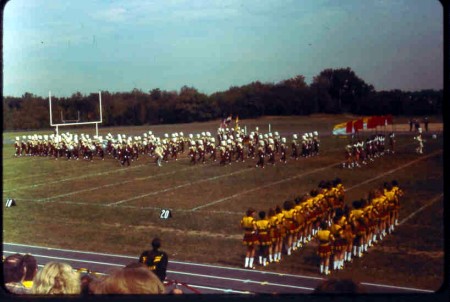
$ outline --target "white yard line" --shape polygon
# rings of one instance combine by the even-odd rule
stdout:
[[[298,178],[324,170],[339,164],[341,163],[339,162],[328,166],[321,168],[313,170],[309,172],[284,179],[251,189],[249,190],[243,191],[233,195],[202,205],[191,209],[193,211],[219,203],[233,198],[253,192],[261,189]],[[369,179],[347,189],[346,188],[346,192],[355,188],[364,184],[368,183],[392,173],[414,164],[418,162],[441,153],[443,152],[440,150],[427,155],[428,156],[421,157],[406,164],[386,172],[379,175],[373,178]]]
[[[128,183],[134,182],[137,180],[145,180],[162,176],[170,175],[175,174],[178,172],[188,170],[192,168],[186,168],[180,170],[164,173],[162,173],[141,178],[113,183],[95,187],[74,191],[64,194],[57,195],[46,198],[42,198],[37,200],[38,201],[49,201],[57,198],[64,197],[80,193],[92,191],[102,189],[109,187],[121,185]]]
[[[353,189],[362,185],[366,184],[383,177],[389,174],[391,174],[397,171],[414,164],[425,159],[436,156],[438,154],[442,153],[442,150],[439,150],[427,155],[419,158],[401,166],[394,169],[388,171],[377,176],[364,181],[351,187],[347,189],[345,189],[345,191],[349,191]]]
[[[339,164],[341,162],[337,162],[327,166],[320,168],[301,174],[296,175],[288,178],[277,181],[263,185],[249,190],[243,191],[233,195],[213,201],[203,205],[196,207],[192,208],[191,211],[196,211],[199,209],[207,207],[236,197],[256,191],[261,189],[282,183],[290,181],[294,179],[300,178],[314,173],[328,169]]]
[[[408,216],[399,222],[399,225],[401,225],[403,224],[411,218],[423,210],[442,198],[444,194],[442,193],[436,196],[426,204],[417,210],[412,213]]]
[[[180,185],[172,187],[167,188],[162,190],[150,192],[150,193],[143,194],[126,199],[111,203],[107,204],[109,206],[113,206],[124,203],[130,201],[146,197],[175,190],[188,186],[189,186],[204,182],[211,181],[221,178],[243,173],[255,169],[253,168],[246,168],[248,169],[241,170],[234,172],[226,174],[199,180],[199,181],[190,182]]]

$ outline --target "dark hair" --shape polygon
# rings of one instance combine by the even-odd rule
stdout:
[[[335,180],[333,182],[334,185],[337,185],[342,183],[341,179],[339,178],[335,178]]]
[[[275,209],[275,212],[278,214],[282,212],[282,210],[280,206],[278,204]]]
[[[360,200],[356,200],[352,202],[353,207],[354,209],[358,209],[361,208],[361,202]]]
[[[249,216],[251,216],[255,211],[255,209],[251,208],[250,208],[246,211],[246,215]]]
[[[320,228],[324,230],[327,229],[328,226],[327,222],[323,221],[321,221],[320,226]]]
[[[392,182],[391,182],[393,186],[398,186],[398,182],[396,180],[392,180]]]
[[[32,281],[36,274],[38,269],[37,261],[35,257],[29,254],[25,254],[23,257],[23,262],[26,269],[25,278],[24,280],[27,281]]]
[[[275,215],[276,213],[274,209],[273,208],[269,208],[268,212],[268,216],[271,217]]]
[[[288,200],[286,200],[283,204],[283,206],[284,210],[288,211],[288,210],[292,209],[293,205],[293,202]]]
[[[264,219],[266,215],[265,211],[260,211],[258,214],[260,218],[260,219]]]
[[[23,260],[23,255],[19,254],[14,254],[7,257],[6,257],[3,263],[3,269],[4,281],[5,283],[16,282],[20,282],[24,276],[25,271],[24,270],[25,266]]]
[[[158,250],[156,249],[160,248],[161,244],[161,240],[158,238],[154,238],[152,241],[151,246],[152,244],[153,249]]]

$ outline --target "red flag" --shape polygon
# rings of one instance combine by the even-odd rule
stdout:
[[[353,121],[349,121],[348,123],[347,121],[346,128],[346,133],[353,133]]]
[[[356,132],[357,131],[362,130],[364,126],[363,119],[357,119],[359,120],[355,120],[353,124],[353,126]]]
[[[367,122],[367,128],[370,129],[376,128],[377,124],[377,120],[375,116],[373,116],[369,118]]]

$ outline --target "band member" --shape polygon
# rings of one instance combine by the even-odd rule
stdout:
[[[291,255],[292,250],[293,246],[293,237],[297,228],[296,221],[295,211],[294,206],[294,202],[288,200],[283,203],[283,212],[285,221],[286,235],[284,243],[286,251],[287,251],[287,255]]]
[[[418,128],[419,134],[415,137],[414,138],[418,143],[418,145],[416,149],[416,152],[419,154],[423,154],[424,143],[425,141],[422,137],[422,132],[421,128]]]
[[[281,261],[282,253],[283,242],[286,236],[287,231],[286,233],[285,220],[284,213],[279,205],[277,205],[275,209],[276,214],[279,225],[280,236],[280,240],[277,241],[277,244],[275,248],[276,252],[275,253],[275,261],[277,262]]]
[[[279,241],[281,241],[281,224],[278,218],[278,216],[276,212],[273,208],[270,208],[268,212],[268,219],[271,227],[270,230],[269,234],[271,241],[271,245],[269,245],[269,261],[270,263],[275,262],[273,261],[278,262],[278,252]]]
[[[282,139],[281,137],[281,141],[280,148],[281,154],[280,161],[286,164],[287,162],[286,158],[287,154],[288,150],[287,152],[286,138],[284,136]]]
[[[264,145],[264,141],[262,140],[259,141],[259,146],[257,150],[258,161],[256,165],[256,167],[259,167],[264,168],[264,160],[265,154]]]
[[[363,249],[365,242],[365,233],[366,235],[365,224],[364,213],[362,209],[361,210],[362,205],[360,200],[358,200],[353,202],[353,210],[351,210],[349,219],[354,231],[355,235],[354,243],[353,248],[353,255],[356,257],[362,257]]]
[[[259,264],[264,266],[268,265],[267,259],[269,254],[269,247],[272,243],[269,232],[270,233],[271,225],[268,219],[266,219],[266,215],[265,211],[260,211],[258,214],[260,219],[256,221],[256,226],[258,238],[258,243],[260,248],[259,255]]]
[[[403,190],[400,188],[399,187],[398,182],[395,180],[394,180],[390,183],[392,183],[393,189],[395,193],[396,197],[396,204],[394,212],[394,224],[396,225],[400,224],[398,222],[398,218],[400,206],[400,199],[404,194]]]
[[[237,152],[236,162],[240,160],[240,161],[245,162],[244,157],[244,151],[243,142],[242,138],[238,138],[238,143],[236,145],[236,154]]]
[[[276,155],[274,141],[271,137],[269,140],[269,143],[267,147],[268,157],[269,157],[268,162],[269,163],[273,165],[275,165],[275,153]]]
[[[298,160],[298,155],[297,138],[297,134],[293,134],[293,138],[291,142],[291,151],[292,149],[291,157],[295,159],[296,160]]]
[[[194,141],[192,140],[190,141],[189,152],[188,154],[190,158],[190,163],[195,165],[196,164],[197,148]]]
[[[255,248],[258,242],[258,238],[256,232],[257,228],[256,227],[256,220],[254,219],[255,209],[250,208],[246,211],[246,215],[242,219],[240,224],[242,229],[244,230],[243,244],[247,247],[245,258],[244,268],[249,268],[254,269],[255,267],[253,265],[255,253]]]
[[[330,227],[330,231],[333,236],[335,240],[334,240],[332,248],[333,254],[333,270],[343,269],[344,259],[344,253],[346,246],[344,236],[344,232],[343,228],[340,224],[340,221],[343,215],[337,215],[333,218],[333,222]]]
[[[197,150],[198,158],[197,162],[201,162],[203,165],[205,162],[205,154],[206,154],[203,142],[202,140],[198,140],[197,143]]]
[[[162,144],[157,144],[157,145],[154,152],[155,156],[155,163],[160,167],[162,166],[162,162],[163,156],[164,151],[161,145]]]
[[[318,248],[318,254],[320,258],[320,273],[323,274],[328,275],[330,274],[329,270],[329,266],[332,249],[331,248],[334,240],[334,236],[332,235],[331,231],[327,229],[327,222],[322,222],[320,226],[320,230],[318,232],[316,236],[319,245]]]

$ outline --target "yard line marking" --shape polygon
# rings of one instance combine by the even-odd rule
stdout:
[[[249,190],[243,191],[233,195],[214,201],[197,207],[191,209],[191,211],[196,211],[199,209],[213,205],[241,195],[256,191],[261,189],[264,188],[292,180],[298,178],[312,174],[332,167],[337,165],[341,162],[337,163],[334,163],[330,165],[310,171],[306,173],[300,174],[284,179],[274,182],[263,185]]]
[[[414,212],[409,215],[409,216],[405,218],[401,221],[400,220],[399,225],[401,225],[408,220],[426,208],[442,198],[444,194],[442,193],[438,195],[429,202]]]
[[[98,176],[105,175],[109,174],[123,171],[126,172],[127,170],[134,169],[141,167],[146,166],[146,164],[141,164],[143,165],[137,165],[130,167],[124,168],[123,166],[122,168],[110,171],[95,173],[80,175],[82,176],[72,177],[66,178],[50,182],[39,183],[31,185],[20,187],[13,189],[9,190],[5,190],[3,191],[4,193],[16,191],[23,189],[34,188],[45,185],[51,185],[59,183],[64,182],[81,179],[85,179]]]
[[[45,185],[55,184],[63,182],[81,179],[87,179],[93,177],[110,174],[118,172],[125,172],[131,170],[129,169],[134,169],[149,166],[147,167],[153,166],[149,163],[143,163],[145,164],[132,165],[134,166],[126,167],[122,167],[114,170],[102,172],[87,174],[75,177],[71,177],[58,180],[51,182],[38,183],[36,184],[20,187],[13,189],[9,190],[5,190],[2,192],[6,193],[21,190],[19,189],[24,189],[33,188]],[[179,162],[188,160],[186,159],[188,158],[184,158],[179,160]]]
[[[297,175],[258,187],[249,190],[243,191],[233,195],[211,202],[191,209],[193,211],[219,203],[236,197],[242,195],[249,193],[271,186],[305,176],[330,168],[337,165],[341,164],[341,162],[338,162],[325,167],[313,170],[306,173]],[[442,149],[434,152],[429,155],[419,158],[397,168],[381,174],[378,176],[365,181],[345,190],[348,191],[359,186],[377,179],[397,171],[413,164],[420,161],[436,155],[442,153]]]
[[[189,284],[189,287],[191,287],[195,288],[211,290],[218,291],[226,293],[230,293],[245,294],[254,294],[254,293],[247,291],[241,291],[229,289],[218,288],[205,286],[195,285]]]
[[[128,183],[133,182],[138,179],[132,179],[134,180],[130,180],[118,182],[110,184],[103,185],[101,186],[84,189],[76,191],[74,191],[64,194],[56,195],[46,198],[37,199],[37,201],[49,201],[57,198],[64,197],[80,193],[92,191],[102,189],[113,186],[120,185]],[[157,174],[158,175],[153,175],[149,176],[139,179],[140,180],[149,179],[158,177],[163,176],[174,174],[181,171],[189,170],[191,168],[186,168],[184,169],[170,172]]]
[[[421,157],[401,166],[391,170],[383,173],[377,176],[362,182],[351,187],[347,189],[344,191],[348,191],[360,186],[368,183],[387,175],[395,172],[423,160],[428,158],[433,157],[443,152],[442,151],[441,149],[423,157]]]
[[[204,182],[215,180],[221,178],[230,176],[242,173],[247,172],[254,169],[255,168],[246,168],[248,169],[241,170],[234,172],[222,175],[220,175],[204,179],[202,179],[198,181],[190,182],[180,185],[174,187],[170,187],[165,189],[148,193],[122,200],[112,203],[106,204],[109,206],[113,206],[124,203],[129,201],[134,200],[141,198],[171,191],[188,186]]]

